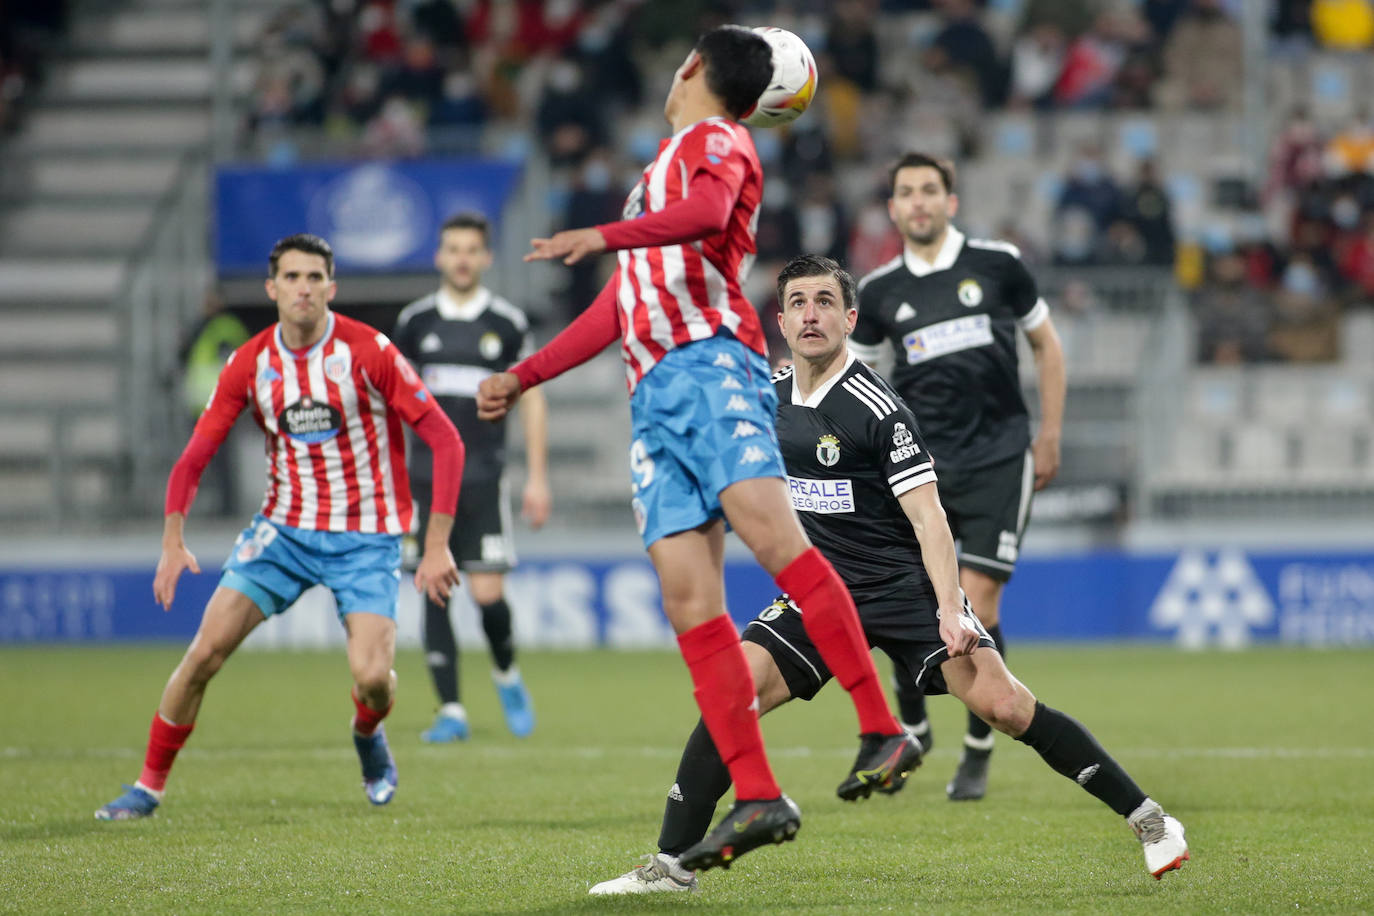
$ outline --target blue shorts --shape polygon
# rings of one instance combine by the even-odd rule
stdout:
[[[265,617],[280,613],[293,604],[305,590],[319,583],[329,588],[335,597],[340,617],[353,612],[370,612],[395,619],[400,577],[400,535],[306,530],[272,524],[259,513],[241,533],[223,567],[220,585],[236,590],[253,600]]]
[[[723,334],[669,351],[638,384],[631,398],[632,438],[630,457],[636,522],[646,548],[661,537],[692,529],[723,514],[718,495],[727,487],[743,479],[785,476],[774,425],[777,401],[766,360],[729,335]]]

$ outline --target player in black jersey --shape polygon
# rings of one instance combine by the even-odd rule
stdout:
[[[482,378],[507,368],[532,351],[528,321],[523,312],[482,285],[482,275],[492,264],[487,220],[479,214],[464,213],[447,220],[442,226],[435,261],[441,280],[440,289],[409,304],[399,316],[392,340],[414,365],[434,397],[463,435],[467,458],[450,546],[479,612],[494,664],[493,677],[510,731],[520,737],[528,735],[534,727],[533,707],[514,659],[511,613],[504,594],[504,576],[516,561],[510,534],[509,506],[503,479],[506,454],[504,423],[478,422],[474,397]],[[470,731],[459,691],[457,642],[447,606],[426,599],[422,630],[425,656],[441,705],[433,725],[421,735],[427,743],[466,739]],[[547,406],[542,392],[530,391],[522,401],[528,475],[523,496],[523,515],[534,528],[542,525],[549,515],[551,500],[547,477]],[[411,477],[420,505],[428,505],[430,459],[423,443],[412,438],[410,456]],[[418,510],[419,542],[423,543],[425,519]]]
[[[1007,648],[1000,626],[1001,589],[1013,573],[1034,492],[1048,484],[1058,471],[1065,388],[1064,357],[1049,311],[1014,245],[968,238],[949,222],[959,210],[951,164],[921,153],[907,153],[891,168],[889,214],[904,239],[903,254],[865,276],[859,283],[859,318],[849,347],[859,358],[876,365],[887,343],[896,359],[889,380],[917,417],[940,468],[940,496],[959,546],[960,585],[1004,656]],[[946,791],[953,801],[983,798],[993,738],[989,725],[970,712],[960,764]],[[1017,328],[1026,334],[1037,366],[1041,408],[1040,428],[1032,442],[1028,413],[1021,393],[1016,345]],[[902,720],[928,751],[932,743],[923,694],[899,685],[897,693]]]
[[[856,319],[854,281],[834,261],[813,255],[793,259],[779,275],[780,323],[796,364],[774,376],[778,398],[777,429],[793,501],[808,536],[833,564],[854,597],[867,640],[890,656],[900,679],[933,693],[951,692],[1003,731],[1035,749],[1049,765],[1125,816],[1142,842],[1148,869],[1157,878],[1189,857],[1182,826],[1146,796],[1078,721],[1039,702],[1007,669],[988,636],[960,593],[954,543],[936,489],[934,468],[912,413],[890,387],[845,346]],[[716,803],[729,790],[729,775],[704,727],[699,723],[687,742],[667,803],[657,852],[647,863],[590,889],[595,895],[696,890],[698,877],[679,863],[707,831]],[[782,596],[747,626],[742,638],[763,714],[793,698],[812,699],[831,676],[802,625],[802,610]]]

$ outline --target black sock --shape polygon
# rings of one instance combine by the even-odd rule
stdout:
[[[967,736],[982,741],[988,739],[992,731],[991,726],[970,711],[968,715]],[[997,645],[999,651],[1005,660],[1005,645],[999,623],[988,628],[988,633]]]
[[[1038,701],[1031,723],[1026,732],[1016,739],[1035,749],[1054,770],[1076,782],[1123,817],[1127,816],[1144,801],[1146,795],[1082,724],[1067,715]]]
[[[489,644],[493,662],[498,671],[507,671],[514,662],[514,649],[510,608],[504,598],[500,598],[488,604],[479,605],[483,628]]]
[[[894,677],[894,691],[899,710],[900,721],[907,725],[918,725],[927,718],[926,703],[924,692],[914,684],[906,682],[899,677]]]
[[[422,637],[426,663],[429,669],[440,704],[459,703],[457,643],[447,604],[437,604],[426,597],[422,631]]]
[[[699,720],[684,748],[674,784],[667,800],[658,844],[661,852],[677,856],[702,839],[708,833],[717,802],[730,790],[731,778],[703,722]]]

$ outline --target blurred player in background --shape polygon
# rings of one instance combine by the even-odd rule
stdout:
[[[440,275],[440,289],[408,305],[400,314],[392,337],[397,347],[410,359],[427,387],[459,431],[467,450],[459,512],[454,522],[450,545],[480,616],[494,665],[492,675],[510,732],[521,738],[530,734],[534,726],[533,706],[515,662],[511,612],[504,595],[504,577],[516,561],[510,532],[509,503],[503,479],[506,458],[505,425],[477,421],[475,397],[480,380],[495,371],[502,371],[533,351],[525,313],[481,284],[492,262],[488,223],[481,214],[467,213],[448,219],[441,228],[435,263]],[[447,604],[426,599],[422,630],[425,658],[441,705],[433,725],[421,735],[425,742],[438,743],[465,739],[470,734],[466,712],[460,701],[457,640]],[[524,516],[535,529],[547,521],[551,503],[547,475],[547,407],[542,391],[522,400],[527,475],[522,507]],[[422,442],[412,440],[409,468],[419,507],[429,502],[432,487],[430,454]],[[422,508],[418,537],[424,541],[426,529]]]
[[[808,535],[837,568],[856,601],[866,638],[891,658],[900,682],[930,693],[951,692],[1003,732],[1034,748],[1049,765],[1125,816],[1143,845],[1148,870],[1157,878],[1189,858],[1182,827],[1145,794],[1078,721],[1041,703],[1011,674],[961,592],[954,542],[939,499],[934,468],[912,413],[874,371],[849,352],[845,342],[856,320],[854,279],[829,258],[805,255],[791,260],[778,277],[779,323],[795,363],[773,376],[778,399],[777,430],[793,499]],[[707,832],[716,804],[729,788],[730,776],[707,730],[700,723],[689,737],[666,805],[656,854],[629,873],[593,886],[592,895],[696,890],[697,876],[679,858]],[[805,628],[805,615],[783,595],[747,626],[742,639],[763,714],[793,698],[812,699],[832,675]]]
[[[1007,648],[1000,626],[1000,596],[1014,571],[1034,491],[1046,486],[1058,472],[1065,391],[1065,358],[1047,306],[1013,244],[967,238],[950,223],[958,209],[952,164],[915,151],[900,158],[890,170],[889,215],[904,239],[903,254],[864,277],[859,284],[859,316],[850,347],[859,358],[876,365],[887,342],[896,358],[890,381],[918,418],[941,474],[941,497],[954,535],[959,541],[960,584],[1002,654]],[[984,797],[993,738],[990,725],[970,711],[960,764],[946,791],[951,800],[975,800]],[[1016,328],[1027,336],[1037,367],[1041,407],[1040,427],[1033,442],[1018,371]],[[902,718],[928,751],[932,743],[923,694],[901,681],[897,692]]]
[[[143,771],[126,793],[95,812],[99,820],[125,820],[150,816],[160,804],[174,758],[192,731],[208,682],[249,633],[269,617],[286,611],[307,588],[320,583],[332,591],[346,634],[355,714],[351,724],[368,800],[377,806],[391,801],[397,785],[397,771],[381,723],[391,709],[395,692],[395,619],[400,570],[400,542],[411,521],[411,497],[405,467],[403,421],[411,425],[433,451],[435,490],[425,550],[414,581],[435,602],[445,598],[459,578],[448,544],[464,459],[463,441],[406,360],[384,335],[360,322],[333,313],[328,305],[337,292],[332,249],[323,239],[301,233],[280,240],[270,254],[266,291],[277,305],[279,321],[237,349],[220,375],[214,393],[168,481],[162,551],[154,579],[155,599],[170,611],[180,574],[201,569],[184,542],[184,521],[203,470],[246,406],[266,434],[268,479],[263,507],[238,537],[190,647],[167,683],[152,722]]]
[[[591,306],[542,350],[509,371],[484,379],[478,394],[479,416],[498,419],[527,390],[589,359],[616,339],[621,343],[631,393],[633,505],[639,530],[660,579],[663,606],[692,677],[702,718],[736,786],[736,803],[715,830],[682,855],[688,869],[724,865],[758,845],[790,839],[800,826],[800,810],[780,791],[766,756],[758,725],[756,691],[734,626],[725,610],[723,574],[725,520],[784,590],[806,609],[806,629],[856,704],[862,741],[854,767],[836,791],[845,800],[868,796],[875,788],[897,790],[919,757],[919,746],[906,734],[888,708],[851,599],[833,568],[808,541],[790,504],[773,424],[775,402],[758,315],[739,289],[755,251],[754,229],[762,193],[762,171],[748,131],[736,122],[757,100],[772,76],[772,52],[764,39],[744,28],[721,27],[704,34],[677,71],[664,107],[673,132],[626,201],[623,221],[535,240],[529,259],[562,258],[567,265],[604,250],[619,250],[619,268]]]

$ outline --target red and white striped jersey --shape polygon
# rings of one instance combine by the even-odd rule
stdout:
[[[246,405],[266,435],[267,488],[260,513],[276,524],[311,530],[403,534],[410,529],[412,509],[401,420],[413,425],[437,405],[412,367],[387,337],[364,323],[330,312],[325,337],[300,356],[285,346],[277,323],[259,333],[232,354],[194,431],[221,443]]]
[[[684,199],[693,176],[703,170],[715,174],[735,192],[735,203],[725,231],[694,242],[619,251],[620,280],[617,292],[623,352],[630,390],[668,351],[691,342],[716,336],[723,327],[751,349],[766,356],[766,344],[757,313],[741,291],[757,251],[755,240],[762,194],[763,173],[747,128],[724,118],[712,117],[687,127],[661,142],[658,157],[647,167],[625,204],[623,219],[633,219]]]

